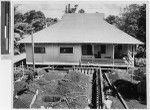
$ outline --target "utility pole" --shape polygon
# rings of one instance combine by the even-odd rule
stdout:
[[[34,41],[33,34],[33,30],[32,28],[31,35],[32,47],[32,56],[33,68],[34,73],[35,71],[35,66],[34,53]]]

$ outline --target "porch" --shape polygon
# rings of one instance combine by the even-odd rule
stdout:
[[[87,65],[92,66],[99,66],[114,67],[125,67],[130,66],[132,65],[128,65],[124,60],[120,59],[113,59],[115,60],[111,59],[107,59],[95,58],[82,58],[81,61],[81,65],[84,65],[89,66]]]
[[[95,66],[112,67],[133,67],[134,65],[134,59],[135,45],[116,44],[115,45],[113,44],[83,44],[82,47],[82,54],[81,58],[80,65],[86,65]]]

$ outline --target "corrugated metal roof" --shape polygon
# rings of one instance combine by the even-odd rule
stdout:
[[[109,43],[118,44],[143,44],[143,43],[129,35],[118,29],[115,26],[111,25],[104,20],[103,14],[97,13],[85,14],[81,14],[76,13],[72,14],[65,14],[60,22],[57,23],[34,34],[34,42],[37,43],[106,43],[111,44]],[[20,43],[31,43],[31,36],[26,36],[26,38],[21,40]]]

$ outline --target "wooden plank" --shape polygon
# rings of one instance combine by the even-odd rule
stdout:
[[[37,88],[35,95],[34,95],[32,100],[30,104],[30,108],[32,108],[32,106],[34,103],[37,97],[39,91],[38,90]]]
[[[129,109],[129,108],[126,103],[124,99],[122,98],[121,94],[120,94],[115,86],[111,84],[111,83],[107,75],[107,74],[104,73],[104,75],[106,79],[107,83],[108,81],[109,86],[113,87],[113,88],[116,92],[119,99],[123,105],[125,109]]]

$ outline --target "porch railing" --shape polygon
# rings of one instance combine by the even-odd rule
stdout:
[[[81,59],[81,63],[84,64],[109,64],[114,65],[112,64],[117,65],[126,65],[125,61],[122,59],[114,59],[114,60],[111,58],[89,58],[85,57],[87,58],[82,57]]]

